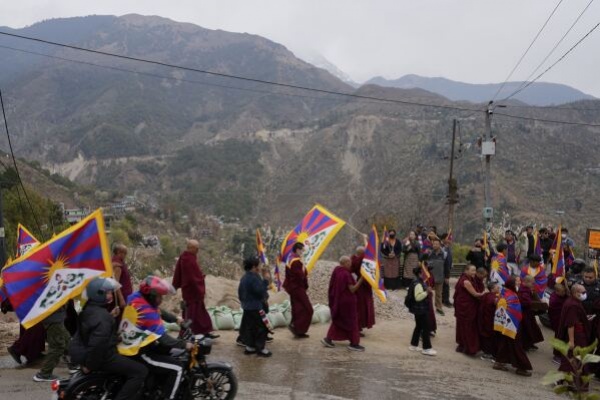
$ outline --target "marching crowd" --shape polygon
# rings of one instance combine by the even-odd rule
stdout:
[[[530,226],[517,237],[511,230],[494,246],[485,238],[477,239],[466,257],[468,263],[456,284],[452,303],[450,299],[450,273],[452,269],[452,236],[419,225],[403,239],[399,239],[395,230],[389,230],[381,244],[381,270],[385,288],[391,291],[406,288],[405,305],[414,316],[415,324],[408,350],[435,357],[432,341],[437,332],[436,314],[445,315],[444,308],[455,308],[457,352],[491,361],[495,370],[508,371],[511,364],[519,375],[531,376],[532,367],[526,352],[538,350],[536,344],[545,340],[535,316],[547,311],[555,337],[566,341],[570,348],[588,345],[600,336],[600,287],[596,270],[573,256],[574,245],[564,228],[558,237],[550,229],[541,229],[536,239]],[[190,319],[192,332],[216,339],[205,303],[205,277],[197,260],[199,245],[196,240],[189,240],[175,267],[172,284],[156,276],[146,277],[135,291],[126,262],[127,248],[119,243],[113,247],[113,278],[95,278],[86,287],[86,303],[78,315],[71,302],[29,330],[21,329],[20,338],[7,350],[17,363],[31,362],[40,357],[48,341],[48,348],[41,369],[34,377],[35,381],[54,381],[53,370],[66,354],[70,354],[70,368],[77,364],[84,372],[105,371],[120,374],[127,378],[116,399],[135,399],[149,370],[167,377],[165,393],[176,394],[182,367],[167,351],[172,348],[189,348],[190,344],[167,335],[161,320],[175,323]],[[332,319],[328,332],[321,342],[327,348],[335,347],[337,342],[346,340],[350,351],[365,351],[359,341],[375,323],[373,289],[360,274],[366,247],[360,245],[352,256],[343,256],[331,275],[328,296]],[[269,267],[261,264],[257,256],[243,260],[245,273],[240,281],[238,291],[243,313],[237,344],[243,347],[245,353],[267,358],[273,355],[265,346],[273,340],[267,316],[269,312],[269,288],[272,283]],[[308,275],[303,261],[304,243],[295,243],[286,264],[283,288],[289,295],[291,306],[290,332],[299,340],[307,338],[313,315],[313,308],[308,295]],[[156,315],[155,340],[146,341],[127,328],[128,316],[124,311],[134,303],[150,315]],[[159,309],[164,296],[175,293],[178,288],[182,290],[182,319]],[[565,275],[555,276],[548,269],[559,241],[566,261]],[[563,372],[571,366],[564,356],[555,351],[554,360]],[[543,299],[547,286],[553,291],[547,304]],[[509,305],[519,310],[517,318],[511,314]],[[10,303],[4,301],[3,312],[10,310]],[[128,343],[133,345],[120,351]]]

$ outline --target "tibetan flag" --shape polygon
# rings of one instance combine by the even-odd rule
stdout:
[[[360,271],[361,275],[364,279],[373,289],[375,293],[384,304],[387,300],[387,293],[383,285],[383,278],[381,275],[381,270],[379,264],[379,241],[376,229],[374,225],[369,236],[365,252]]]
[[[386,244],[389,243],[389,231],[387,230],[387,226],[384,226],[383,230],[382,239],[382,244]]]
[[[259,229],[257,229],[256,232],[256,241],[258,258],[263,265],[268,265],[268,261],[266,255],[264,243],[262,240]]]
[[[540,232],[536,231],[535,236],[534,254],[535,254],[541,257],[543,261],[543,251],[541,245],[541,241],[539,237],[539,233]],[[543,266],[543,262],[542,260],[542,264]]]
[[[496,309],[494,317],[494,330],[515,340],[522,316],[521,306],[518,297],[516,293],[506,288],[503,288]]]
[[[598,276],[598,271],[599,263],[598,258],[596,258],[593,265],[595,272],[597,278]]]
[[[483,248],[485,252],[487,257],[490,257],[490,251],[488,241],[488,235],[486,231],[484,229],[483,234]]]
[[[561,225],[559,225],[558,230],[555,237],[552,245],[550,249],[552,252],[552,250],[556,250],[559,247],[557,246],[559,239],[561,242],[562,245],[562,229]]]
[[[565,276],[566,273],[565,268],[565,262],[563,250],[563,246],[558,246],[554,254],[553,258],[552,269],[552,273],[556,279],[558,276]]]
[[[148,303],[146,299],[142,296],[140,292],[135,292],[128,297],[127,304],[124,310],[122,320],[119,329],[119,335],[121,340],[117,347],[119,353],[125,356],[132,356],[138,354],[140,349],[152,343],[160,338],[165,332],[165,328],[161,319],[159,310]]]
[[[282,244],[280,258],[281,262],[288,263],[294,244],[299,242],[305,244],[305,251],[303,256],[305,265],[308,272],[310,272],[318,259],[333,238],[345,224],[345,222],[318,204],[313,207],[294,229],[289,232]]]
[[[522,268],[520,276],[522,281],[527,275],[531,275],[534,279],[534,290],[542,300],[548,281],[545,270],[545,265],[541,262],[538,267],[534,268],[529,265],[527,265]]]
[[[66,304],[68,300],[80,295],[90,280],[99,276],[108,277],[112,276],[112,265],[106,237],[103,217],[101,211],[97,210],[79,223],[69,228],[45,243],[37,246],[26,254],[9,263],[3,272],[4,285],[12,305],[23,326],[28,328],[41,321]]]
[[[4,286],[4,282],[1,274],[0,277],[0,303],[4,302],[8,297],[5,290]]]
[[[510,271],[508,266],[507,260],[503,253],[498,253],[492,257],[491,268],[491,272],[490,276],[491,280],[496,282],[500,285],[503,286],[510,276]]]
[[[40,243],[24,226],[19,223],[17,230],[17,243],[16,258],[20,257],[24,255],[28,252],[34,247],[40,244]]]

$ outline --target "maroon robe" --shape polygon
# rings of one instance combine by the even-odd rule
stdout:
[[[358,345],[360,340],[358,319],[357,298],[356,294],[351,292],[349,286],[356,284],[351,272],[343,266],[338,266],[333,271],[330,282],[328,296],[332,319],[327,338],[333,340],[349,340],[352,345]]]
[[[365,328],[370,329],[375,323],[375,313],[372,286],[365,281],[358,289],[356,293],[357,298],[358,314],[359,326],[361,329]],[[360,256],[353,255],[351,259],[352,263],[352,271],[357,277],[359,280],[361,275],[360,270],[364,256]]]
[[[524,350],[529,350],[537,343],[542,342],[544,338],[531,307],[533,295],[532,289],[524,285],[521,285],[518,292],[518,295],[522,311],[522,319],[520,325],[521,336],[520,337]]]
[[[495,361],[502,364],[509,363],[516,369],[525,370],[532,370],[532,366],[521,344],[520,331],[520,327],[515,340],[496,331],[496,352]]]
[[[182,292],[182,296],[186,307],[183,315],[185,319],[192,319],[192,324],[191,328],[194,334],[205,334],[210,333],[213,329],[211,320],[204,303],[205,293],[205,277],[198,263],[196,254],[192,253],[188,251],[184,251],[180,256],[177,262],[173,279],[173,286],[177,289],[181,288]]]
[[[454,306],[456,322],[456,341],[458,345],[457,351],[473,356],[480,350],[477,318],[479,305],[478,299],[471,295],[465,287],[465,283],[468,281],[474,286],[474,279],[469,277],[464,272],[459,279],[455,287],[454,300]]]
[[[31,363],[40,357],[45,348],[46,335],[46,331],[42,323],[39,323],[26,330],[21,324],[20,327],[20,333],[18,338],[11,347],[17,355],[23,356],[27,359],[27,363]]]
[[[128,298],[133,292],[133,287],[129,270],[127,265],[123,259],[119,256],[114,255],[111,260],[113,265],[121,269],[121,273],[119,282],[121,286],[120,290],[126,303]]]
[[[564,303],[559,323],[558,334],[558,338],[563,341],[567,342],[569,341],[568,332],[568,327],[574,327],[574,345],[582,347],[588,346],[591,342],[591,327],[581,301],[570,296]],[[558,371],[568,372],[572,372],[572,367],[568,360],[561,353],[561,364]]]
[[[549,303],[549,307],[548,311],[551,327],[555,333],[555,338],[557,336],[561,314],[564,304],[568,296],[560,296],[555,292],[553,292],[550,297]]]
[[[483,293],[485,290],[485,281],[477,276],[476,275],[473,279],[472,283],[476,292],[481,293]]]
[[[308,285],[307,272],[304,268],[302,261],[298,258],[291,260],[286,267],[285,277],[283,287],[290,297],[292,319],[289,328],[296,336],[300,336],[306,334],[312,322],[313,308],[307,293]]]
[[[478,312],[478,323],[480,343],[481,350],[485,353],[495,356],[496,352],[496,348],[494,328],[494,319],[498,298],[498,294],[490,292],[488,292],[481,297]]]

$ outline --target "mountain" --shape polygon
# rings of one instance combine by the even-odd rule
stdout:
[[[445,226],[450,135],[454,118],[462,118],[455,168],[461,199],[457,208],[455,234],[458,239],[469,243],[482,227],[483,178],[477,140],[485,128],[483,113],[410,105],[406,102],[444,105],[448,107],[476,108],[469,102],[452,100],[422,88],[401,89],[366,84],[356,90],[325,70],[300,60],[283,46],[258,36],[210,30],[157,17],[127,15],[122,17],[100,16],[50,20],[14,32],[67,42],[86,47],[230,74],[399,101],[393,103],[330,95],[272,86],[76,52],[0,36],[0,45],[86,62],[82,64],[0,48],[0,85],[3,89],[15,151],[76,182],[98,190],[137,193],[158,203],[172,215],[199,212],[239,219],[243,224],[289,227],[316,203],[321,203],[364,232],[374,221],[406,231],[417,222]],[[492,117],[498,152],[492,162],[492,196],[498,217],[507,212],[516,223],[557,223],[555,210],[562,210],[572,233],[581,237],[587,224],[599,224],[600,206],[594,197],[600,190],[596,149],[600,143],[599,128],[542,123],[505,117],[498,112]],[[499,111],[507,114],[599,124],[600,101],[585,100],[569,104],[570,109],[532,109],[511,107]],[[359,238],[347,229],[336,240],[340,249],[352,249]]]
[[[467,101],[475,103],[484,103],[492,99],[502,84],[473,84],[455,81],[440,77],[424,77],[416,75],[406,75],[398,79],[388,80],[382,77],[374,77],[364,84],[373,84],[385,87],[392,87],[405,89],[414,88],[420,88],[443,96],[451,100],[461,101]],[[536,82],[512,98],[530,105],[545,106],[562,104],[582,100],[592,100],[596,98],[567,85],[543,82]],[[497,97],[498,99],[502,99],[510,95],[521,86],[523,82],[507,82]]]
[[[296,54],[301,59],[319,68],[321,68],[327,71],[342,81],[356,88],[360,86],[360,84],[356,83],[349,75],[318,52],[304,51]]]

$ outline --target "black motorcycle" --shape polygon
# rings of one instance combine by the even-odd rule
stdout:
[[[211,352],[212,340],[201,335],[194,336],[189,327],[190,323],[185,323],[179,336],[192,343],[194,348],[189,352],[185,350],[173,349],[170,355],[183,362],[184,368],[181,382],[175,398],[179,400],[195,400],[199,399],[222,400],[230,400],[235,398],[237,391],[237,379],[230,364],[220,362],[206,362],[206,356]],[[124,378],[112,374],[100,372],[94,372],[87,374],[78,372],[67,379],[54,381],[52,385],[53,399],[68,400],[112,400],[123,385]],[[165,399],[169,397],[163,390],[163,386],[159,376],[150,373],[144,386],[142,399]]]

